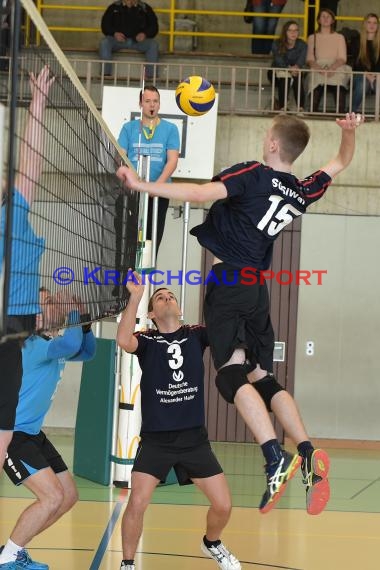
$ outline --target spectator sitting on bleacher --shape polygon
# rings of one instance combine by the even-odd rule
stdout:
[[[306,60],[307,46],[305,42],[299,38],[299,26],[296,21],[290,20],[283,25],[279,39],[274,41],[272,47],[273,60],[272,65],[273,68],[284,68],[274,70],[275,78],[275,83],[278,93],[279,106],[281,110],[286,110],[287,106],[287,101],[285,101],[285,91],[288,98],[290,89],[292,87],[297,107],[301,112],[303,110],[305,94],[300,71],[301,68],[305,67]],[[273,74],[272,69],[268,73],[268,78],[272,81]]]
[[[353,66],[353,70],[364,72],[364,74],[354,75],[353,84],[352,112],[356,112],[361,111],[363,95],[363,89],[367,95],[376,92],[376,73],[380,73],[380,33],[379,18],[377,14],[369,13],[364,17],[360,33],[360,40]],[[363,83],[365,77],[365,87]]]
[[[312,72],[308,76],[308,91],[311,95],[312,101],[312,111],[318,111],[320,102],[322,98],[326,86],[327,91],[332,91],[336,102],[338,98],[338,107],[339,113],[345,113],[345,102],[348,84],[349,84],[351,68],[346,64],[347,58],[347,50],[345,40],[342,34],[335,32],[336,24],[336,19],[334,13],[328,9],[322,9],[318,15],[317,21],[318,27],[315,33],[308,38],[308,48],[306,61]]]
[[[118,0],[109,6],[102,17],[101,26],[102,31],[105,36],[100,43],[99,53],[102,60],[106,60],[104,67],[104,75],[112,75],[112,64],[108,61],[112,59],[112,52],[124,49],[131,49],[145,54],[146,61],[150,64],[154,64],[158,62],[159,51],[157,42],[154,38],[158,33],[158,22],[156,14],[148,4],[140,0]],[[154,65],[146,65],[146,79],[153,79],[154,73]]]

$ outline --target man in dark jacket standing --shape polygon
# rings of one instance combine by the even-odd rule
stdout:
[[[112,75],[112,66],[109,62],[112,58],[112,52],[124,49],[132,49],[144,53],[146,60],[149,64],[157,63],[159,53],[157,41],[154,39],[158,32],[158,22],[157,17],[152,8],[146,3],[140,0],[118,0],[109,6],[102,17],[101,26],[102,31],[105,36],[101,42],[99,50],[100,58],[107,61],[104,65],[104,75]],[[146,65],[146,79],[152,79],[154,74],[154,65]]]

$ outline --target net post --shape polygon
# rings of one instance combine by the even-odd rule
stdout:
[[[182,281],[180,301],[180,307],[182,314],[183,321],[184,319],[185,306],[186,288],[186,275],[187,265],[188,243],[188,230],[190,215],[190,203],[185,201],[183,211],[183,235],[182,258]]]
[[[101,338],[102,336],[102,321],[98,320],[95,324],[95,337],[97,338]]]
[[[113,416],[112,421],[112,438],[111,451],[112,457],[117,457],[117,438],[119,423],[119,413],[120,394],[122,378],[122,370],[121,366],[122,358],[122,350],[117,343],[116,358],[115,371],[114,394]],[[115,479],[115,474],[116,470],[115,463],[112,459],[110,462],[110,475],[109,479],[111,486]],[[117,317],[116,322],[119,323],[121,319],[121,312]]]
[[[110,480],[118,487],[131,487],[131,472],[139,437],[141,422],[140,384],[141,370],[136,356],[123,352],[118,346],[116,357],[115,384],[115,402],[113,422],[113,429],[112,458],[110,470]],[[140,198],[139,219],[139,240],[141,244],[141,257],[136,259],[136,267],[142,270],[155,266],[156,256],[158,197],[153,204],[152,227],[152,240],[146,241],[147,230],[148,208],[149,195],[146,191]],[[153,286],[150,281],[150,286],[146,287],[138,308],[136,319],[135,332],[147,326],[148,301],[153,291]],[[150,178],[150,155],[139,155],[137,172],[140,178],[148,182]]]
[[[153,199],[152,218],[152,226],[151,233],[152,239],[151,262],[151,267],[156,267],[157,237],[158,214],[159,198],[155,196]]]

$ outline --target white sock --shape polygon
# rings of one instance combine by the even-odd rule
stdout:
[[[23,547],[16,544],[10,539],[8,539],[8,540],[3,549],[3,550],[0,555],[0,564],[4,564],[8,562],[12,562],[16,560],[18,552],[23,549]]]

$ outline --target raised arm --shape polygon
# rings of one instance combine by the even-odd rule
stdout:
[[[127,306],[123,312],[118,328],[116,340],[119,346],[127,352],[131,353],[135,352],[138,346],[138,342],[134,334],[136,322],[136,318],[138,307],[144,292],[144,286],[142,283],[141,278],[137,272],[133,272],[135,282],[128,280],[127,284],[127,288],[130,294],[130,297]]]
[[[73,357],[79,353],[81,349],[83,340],[83,333],[81,327],[74,327],[65,330],[62,336],[58,336],[49,341],[49,345],[47,353],[47,359],[54,360],[62,358],[69,359]]]
[[[337,156],[329,162],[323,167],[320,169],[326,172],[332,179],[349,165],[353,157],[355,149],[355,130],[362,124],[363,120],[361,115],[353,113],[348,113],[344,119],[336,119],[337,124],[341,129],[341,142]]]
[[[80,349],[74,356],[69,358],[70,361],[88,361],[94,358],[96,351],[96,339],[94,335],[91,330],[83,334],[83,337]]]
[[[30,205],[33,200],[34,188],[41,174],[42,168],[43,136],[43,117],[47,101],[49,91],[54,79],[50,77],[50,72],[48,66],[45,66],[36,78],[32,72],[30,75],[30,83],[32,94],[32,99],[29,109],[26,127],[20,147],[20,153],[19,160],[15,182],[15,187]]]
[[[172,199],[174,195],[177,200],[199,203],[227,198],[227,191],[223,183],[218,181],[214,182],[209,182],[204,184],[190,183],[170,183],[148,182],[141,181],[135,173],[126,166],[121,166],[117,171],[117,176],[125,185],[129,189],[140,192],[147,192],[151,195]]]

